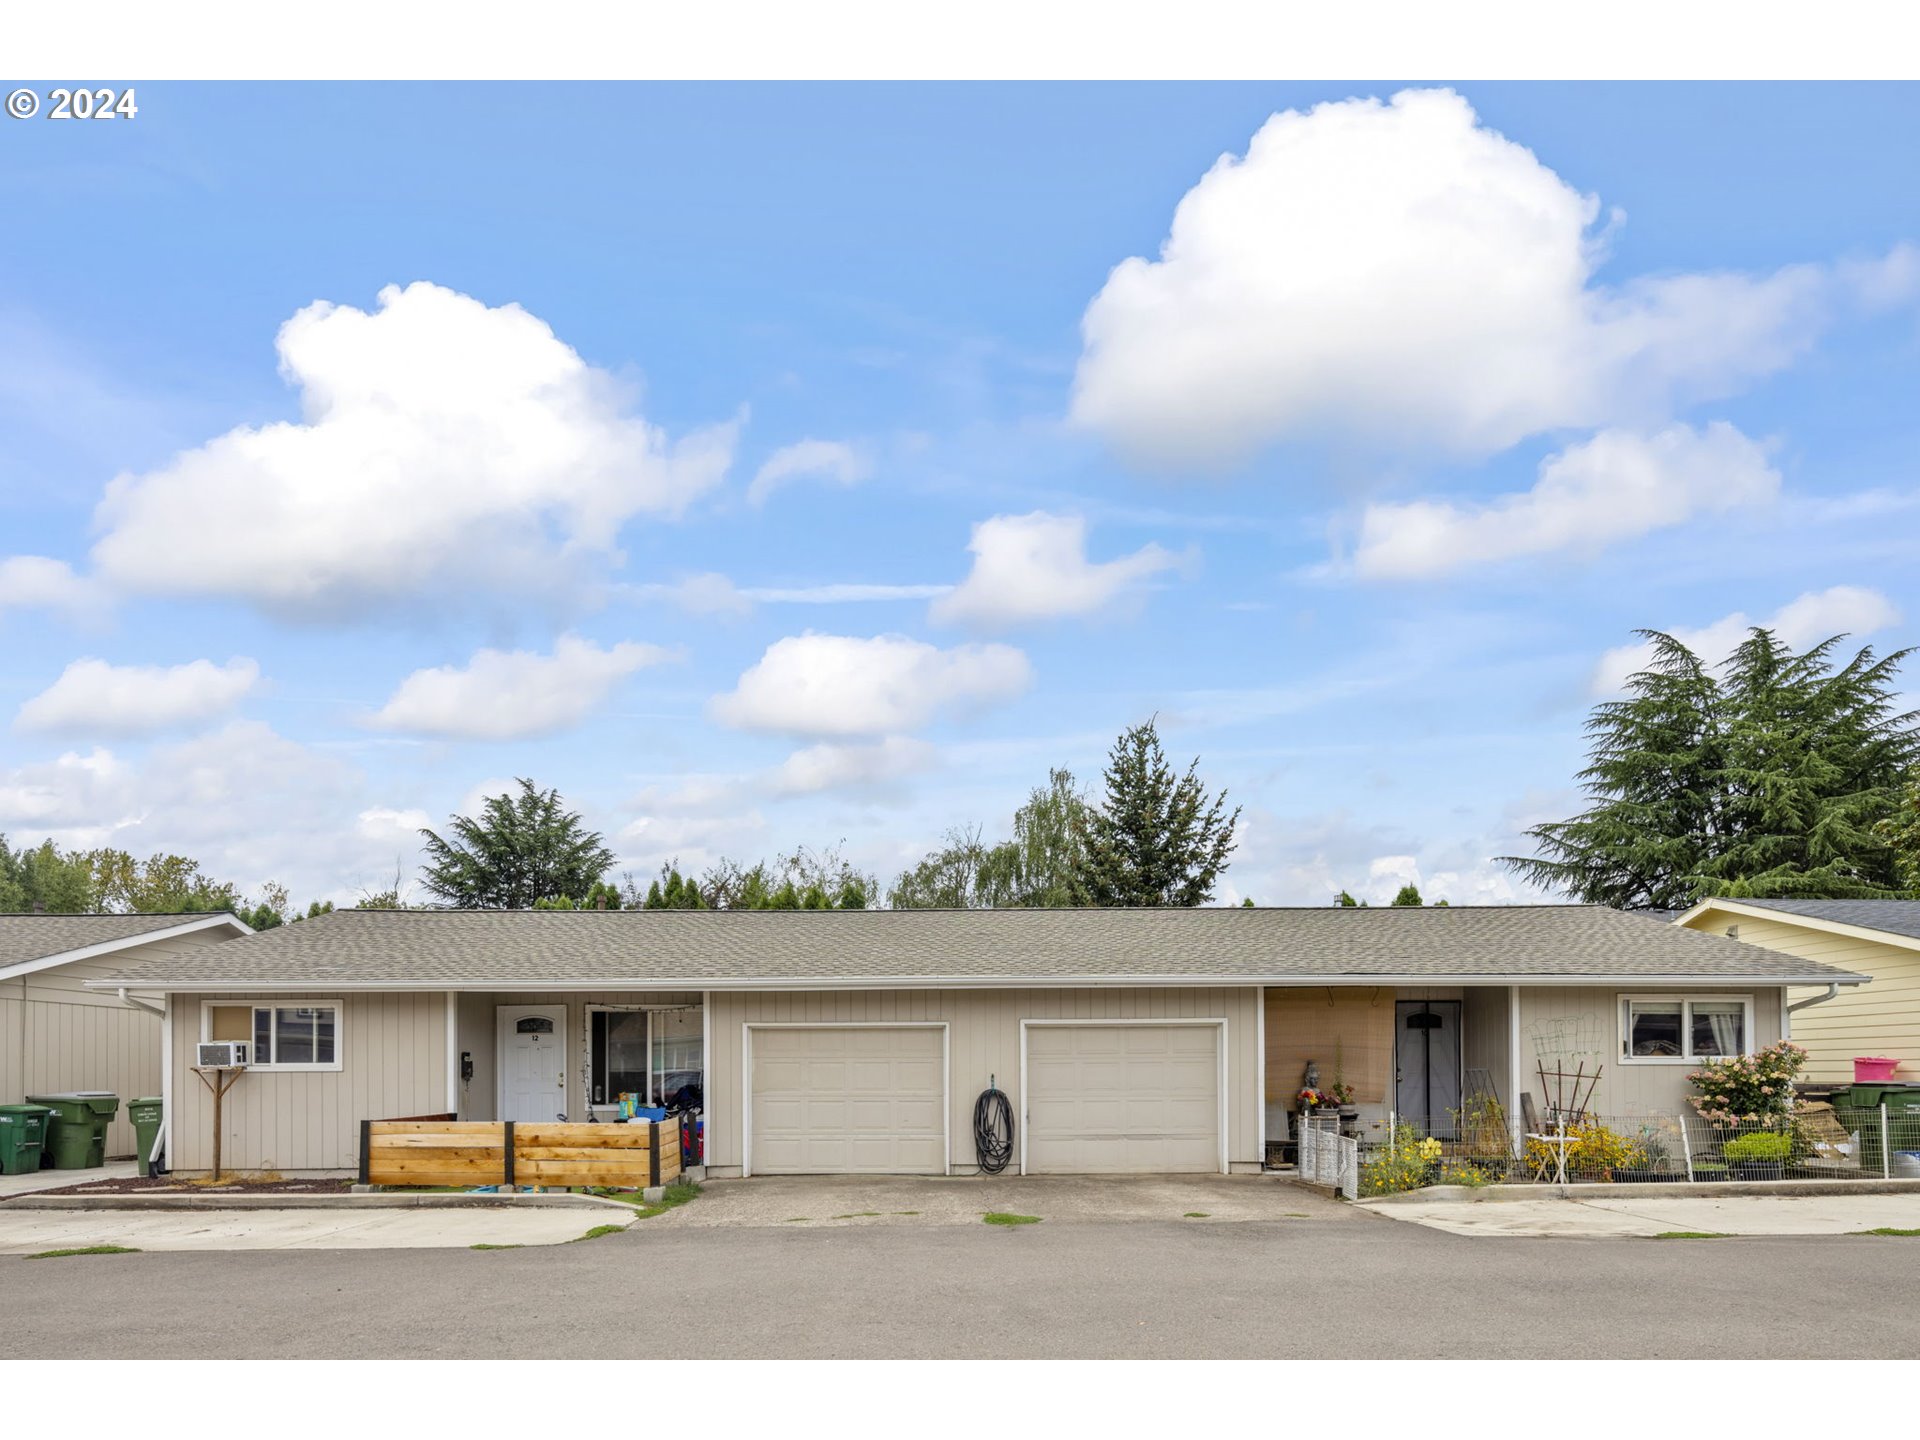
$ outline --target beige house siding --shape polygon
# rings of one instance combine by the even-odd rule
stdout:
[[[1900,1080],[1920,1081],[1920,949],[1829,931],[1786,919],[1762,919],[1746,913],[1710,908],[1688,922],[1688,928],[1719,934],[1737,924],[1739,940],[1872,977],[1869,985],[1843,988],[1834,998],[1800,1011],[1791,1016],[1791,1039],[1809,1050],[1806,1080],[1831,1083],[1851,1082],[1855,1056],[1890,1056],[1904,1062],[1896,1074]],[[1794,988],[1789,1002],[1823,995],[1824,988]]]
[[[1696,1066],[1691,1062],[1626,1063],[1621,1060],[1620,999],[1626,995],[1746,996],[1752,1000],[1754,1034],[1748,1038],[1749,1049],[1761,1048],[1780,1039],[1781,986],[1691,986],[1522,987],[1519,992],[1519,1088],[1544,1112],[1546,1098],[1538,1067],[1573,1069],[1584,1061],[1590,1071],[1596,1063],[1604,1068],[1588,1109],[1604,1116],[1676,1115],[1690,1113],[1687,1098],[1693,1091],[1686,1077]]]
[[[1236,1170],[1259,1165],[1258,1131],[1261,1084],[1257,1053],[1258,991],[1251,987],[1155,988],[1112,987],[1099,989],[891,990],[713,993],[710,1031],[712,1052],[708,1057],[708,1161],[715,1175],[738,1175],[742,1164],[742,1035],[747,1023],[945,1022],[949,1028],[949,1161],[954,1173],[971,1173],[977,1167],[972,1138],[972,1107],[991,1076],[1013,1102],[1017,1124],[1021,1115],[1020,1032],[1022,1019],[1089,1019],[1219,1018],[1226,1020],[1228,1158]],[[1018,1171],[1017,1156],[1008,1173]]]
[[[1462,994],[1462,1042],[1464,1071],[1484,1071],[1503,1110],[1511,1117],[1514,1111],[1509,1072],[1510,1027],[1508,987],[1467,987]]]
[[[173,1059],[170,1164],[179,1171],[204,1171],[211,1167],[212,1102],[192,1064],[207,1004],[228,1001],[286,1004],[339,1000],[341,1070],[246,1072],[233,1086],[223,1101],[223,1167],[245,1170],[350,1170],[357,1165],[360,1120],[445,1112],[447,1105],[447,1007],[445,991],[336,995],[317,988],[309,994],[264,996],[239,992],[216,995],[177,994],[172,997]]]
[[[77,1090],[107,1090],[121,1097],[122,1104],[105,1137],[108,1158],[124,1158],[135,1153],[135,1132],[127,1118],[126,1101],[161,1093],[161,1018],[153,1011],[122,1001],[116,992],[84,990],[85,981],[124,974],[127,965],[232,938],[228,932],[216,930],[119,949],[97,959],[76,961],[0,981],[0,1101],[18,1101],[27,1094]]]

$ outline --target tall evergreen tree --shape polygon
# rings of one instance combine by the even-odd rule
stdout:
[[[517,795],[500,794],[487,798],[479,818],[452,816],[447,839],[426,828],[421,833],[428,859],[421,872],[424,886],[447,905],[458,908],[527,909],[540,900],[584,899],[615,862],[599,833],[586,830],[579,814],[565,810],[557,790],[540,791],[529,779],[521,778]]]
[[[1875,827],[1875,836],[1890,848],[1896,875],[1901,885],[1910,893],[1920,894],[1920,774],[1916,774],[1903,787],[1895,812],[1878,822]]]
[[[1578,774],[1591,803],[1580,815],[1529,830],[1539,849],[1533,857],[1500,857],[1529,880],[1583,901],[1632,908],[1680,909],[1707,895],[1850,897],[1900,893],[1893,850],[1874,828],[1895,810],[1900,785],[1920,754],[1916,715],[1895,713],[1893,676],[1906,651],[1876,659],[1868,647],[1837,669],[1832,660],[1838,636],[1797,655],[1769,631],[1756,627],[1715,675],[1686,645],[1660,632],[1638,632],[1654,646],[1650,665],[1630,678],[1625,698],[1597,705],[1589,718],[1590,763]]]
[[[1197,758],[1181,776],[1166,763],[1154,720],[1125,730],[1113,745],[1103,777],[1103,801],[1085,810],[1079,825],[1085,850],[1078,887],[1086,903],[1107,906],[1198,906],[1208,899],[1235,846],[1234,829],[1240,810],[1226,811],[1226,791],[1211,797],[1197,775]]]

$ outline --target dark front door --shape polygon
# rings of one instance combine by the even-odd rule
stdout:
[[[1396,1109],[1399,1119],[1416,1125],[1431,1136],[1450,1137],[1455,1134],[1462,1087],[1461,1005],[1459,1001],[1396,1001]]]

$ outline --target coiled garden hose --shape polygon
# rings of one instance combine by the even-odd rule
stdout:
[[[1006,1168],[1012,1158],[1014,1139],[1014,1118],[1008,1095],[998,1090],[991,1077],[989,1086],[977,1099],[974,1114],[974,1135],[979,1168],[983,1174],[999,1174]]]

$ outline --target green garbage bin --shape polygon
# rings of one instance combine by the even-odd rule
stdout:
[[[29,1103],[45,1106],[52,1110],[45,1166],[56,1169],[98,1168],[104,1164],[105,1134],[108,1125],[118,1111],[120,1098],[110,1092],[77,1091],[26,1096]]]
[[[128,1116],[136,1131],[138,1174],[143,1177],[150,1175],[150,1158],[162,1124],[164,1108],[162,1097],[144,1097],[128,1101]]]
[[[35,1104],[11,1104],[0,1106],[0,1174],[10,1175],[34,1172],[41,1168],[47,1121],[53,1112],[47,1107]]]
[[[1920,1083],[1888,1082],[1855,1082],[1845,1094],[1845,1106],[1859,1126],[1862,1169],[1872,1174],[1891,1173],[1891,1159],[1883,1154],[1878,1110],[1885,1106],[1887,1148],[1895,1154],[1920,1151]]]

